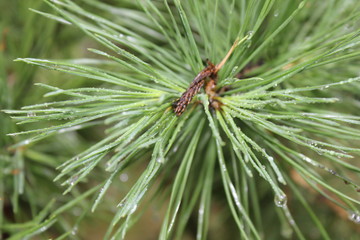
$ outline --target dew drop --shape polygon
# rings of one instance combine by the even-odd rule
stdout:
[[[106,165],[106,169],[109,169],[111,167],[111,163],[110,162],[106,162],[105,165]]]
[[[123,182],[127,182],[129,178],[127,173],[124,173],[120,175],[120,180]]]
[[[199,213],[199,217],[202,217],[204,214],[204,207],[200,207],[198,213]]]
[[[159,157],[155,160],[159,163],[164,163],[164,158],[160,157]]]
[[[225,171],[226,173],[227,169],[225,164],[221,164],[221,168],[224,173]]]
[[[358,79],[358,77],[356,78],[351,78],[346,81],[342,81],[344,82],[348,82],[349,83],[353,82]]]
[[[72,186],[74,186],[75,182],[77,181],[79,176],[75,175],[76,176],[72,176],[68,181],[68,183]]]
[[[281,207],[282,208],[286,207],[287,203],[287,198],[285,194],[277,194],[274,199],[275,204],[277,207]]]
[[[232,69],[231,74],[231,75],[235,75],[237,73],[238,69],[239,66],[236,66]]]
[[[308,157],[302,154],[300,154],[301,158],[305,161],[309,163],[313,164],[313,161]]]
[[[328,86],[330,85],[325,85],[321,87],[320,90],[324,90],[330,87]]]
[[[179,147],[179,145],[175,145],[173,148],[173,152],[177,152]]]
[[[328,154],[332,155],[332,156],[336,155],[336,152],[331,150],[327,152],[329,153]]]
[[[36,115],[36,113],[32,112],[28,112],[27,115],[27,117],[35,117]]]
[[[254,33],[254,31],[250,31],[246,34],[248,35],[248,39],[251,39]]]
[[[130,36],[126,36],[126,39],[130,42],[136,42],[136,38]]]
[[[104,192],[106,188],[104,187],[103,186],[100,190],[100,195],[104,193],[102,192]]]
[[[277,10],[275,10],[274,15],[274,17],[278,17],[279,15],[279,11]]]
[[[360,216],[359,214],[354,212],[350,212],[349,215],[349,219],[354,222],[358,224],[360,224]]]
[[[130,213],[131,214],[133,214],[136,210],[138,205],[136,203],[131,210]]]
[[[78,230],[77,226],[76,228],[75,226],[72,230],[71,234],[74,235],[76,235]]]
[[[7,134],[7,136],[15,136],[19,134],[17,133],[11,133]]]
[[[319,155],[323,155],[323,150],[320,148],[314,148],[314,149]]]

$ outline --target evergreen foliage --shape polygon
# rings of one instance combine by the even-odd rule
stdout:
[[[45,89],[50,100],[12,110],[11,104],[5,112],[20,124],[28,124],[32,126],[7,135],[23,139],[10,147],[14,151],[13,162],[21,173],[15,174],[11,186],[4,184],[12,191],[11,204],[15,213],[22,215],[18,210],[19,198],[34,182],[38,182],[35,193],[57,187],[56,193],[41,200],[31,195],[24,197],[33,208],[27,223],[2,219],[2,229],[14,239],[27,239],[40,233],[60,239],[81,239],[76,232],[82,222],[96,213],[102,219],[112,215],[103,239],[122,239],[142,217],[152,204],[167,206],[161,217],[161,227],[158,233],[159,239],[182,239],[186,236],[196,239],[217,239],[220,233],[224,239],[339,239],[345,236],[354,237],[356,233],[354,222],[359,223],[359,160],[360,118],[357,113],[359,108],[360,2],[355,0],[301,1],[260,0],[256,1],[234,0],[113,1],[112,5],[96,0],[55,0],[45,2],[54,10],[50,11],[32,10],[40,15],[81,31],[100,45],[96,49],[88,48],[94,58],[61,60],[57,59],[17,58],[17,62],[23,62],[63,73],[62,80],[74,82],[88,79],[80,85],[66,88],[41,82],[35,84]],[[206,67],[205,58],[218,65],[235,42],[235,49],[218,72],[215,98],[203,90],[198,93],[180,116],[174,115],[173,104],[189,86],[196,75]],[[99,138],[91,138],[79,147],[76,155],[67,161],[30,150],[45,139],[58,139],[73,131],[97,133],[104,128],[106,133]],[[120,180],[130,168],[138,176],[123,198],[114,203],[112,197],[122,183]],[[29,170],[35,178],[46,177],[35,174],[39,169],[36,164],[45,164],[60,171],[54,179],[33,180],[25,175]],[[35,154],[38,161],[29,166],[20,156],[24,150]],[[345,224],[345,232],[331,227],[334,223]],[[57,141],[43,146],[45,152]],[[62,154],[60,150],[51,152],[52,156]],[[212,106],[211,101],[218,101],[218,108]],[[64,196],[58,193],[59,188],[64,190]],[[324,203],[327,209],[319,209]]]

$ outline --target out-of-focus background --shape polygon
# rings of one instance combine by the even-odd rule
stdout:
[[[82,32],[71,26],[58,23],[36,13],[32,9],[44,12],[54,12],[44,1],[36,0],[15,0],[11,1],[0,1],[0,109],[19,109],[24,106],[48,101],[44,96],[46,91],[34,83],[44,83],[54,86],[58,86],[64,89],[85,86],[93,86],[94,83],[80,77],[67,76],[63,74],[16,61],[17,58],[70,59],[77,61],[85,61],[94,56],[86,48],[102,48],[98,44],[89,38]],[[39,213],[46,207],[48,203],[54,200],[65,204],[80,193],[75,191],[62,197],[64,189],[60,184],[52,181],[59,173],[55,168],[65,161],[88,147],[103,136],[104,132],[102,128],[91,128],[84,131],[74,131],[54,136],[44,141],[18,148],[11,147],[25,138],[8,136],[5,134],[42,127],[35,124],[26,126],[18,125],[4,112],[0,111],[0,211],[0,239],[8,239],[12,234],[29,229],[40,222]],[[76,231],[72,231],[71,239],[102,239],[114,213],[108,208],[100,209],[91,216],[87,216]],[[139,223],[139,228],[129,231],[127,239],[157,239],[158,234],[164,210],[160,204],[149,209]],[[81,213],[82,207],[87,208],[84,203],[81,207],[75,206],[69,214],[44,234],[37,234],[32,239],[45,239],[58,237],[66,231],[73,228],[75,222],[73,216],[78,217]],[[106,201],[110,202],[109,206],[116,206],[143,169],[143,165],[119,176],[122,184],[108,195]]]

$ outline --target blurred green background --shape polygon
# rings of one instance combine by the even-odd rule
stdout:
[[[44,90],[33,85],[36,81],[67,88],[84,85],[84,79],[74,79],[77,81],[65,81],[61,74],[14,61],[17,58],[25,57],[63,59],[83,58],[87,56],[86,48],[93,46],[93,42],[88,39],[79,31],[71,27],[65,26],[45,18],[29,9],[34,9],[46,12],[52,10],[43,1],[35,0],[16,0],[12,1],[0,1],[0,109],[19,109],[25,105],[44,102],[43,96]],[[0,116],[0,174],[0,201],[1,205],[0,224],[2,233],[0,239],[7,239],[14,232],[28,229],[39,221],[31,222],[51,199],[56,198],[57,201],[67,201],[68,197],[62,197],[62,188],[51,181],[57,174],[55,169],[61,162],[71,157],[81,149],[89,145],[96,134],[87,138],[76,132],[62,134],[35,145],[29,145],[20,149],[10,147],[22,139],[5,135],[9,133],[23,131],[23,127],[15,124],[10,117],[1,111]],[[60,232],[69,225],[70,221],[59,224],[64,225]],[[37,239],[46,239],[46,237],[40,235]],[[30,127],[37,128],[36,123]]]
[[[66,77],[62,74],[19,62],[13,60],[24,57],[35,58],[84,60],[93,56],[86,48],[102,48],[74,27],[52,21],[32,11],[34,9],[45,12],[54,12],[47,4],[39,0],[15,0],[13,1],[0,1],[0,109],[20,109],[22,106],[50,101],[42,96],[47,92],[40,87],[33,85],[37,83],[44,83],[54,86],[58,86],[64,89],[92,85],[87,79],[71,76]],[[0,111],[0,239],[6,239],[20,232],[25,232],[40,223],[48,216],[41,212],[50,203],[56,202],[56,206],[51,205],[52,211],[67,203],[87,189],[76,190],[66,195],[61,195],[65,188],[52,181],[59,172],[55,168],[68,159],[90,146],[97,140],[101,139],[104,133],[102,128],[89,128],[85,131],[73,131],[51,137],[44,141],[14,149],[12,145],[25,139],[21,137],[12,137],[5,134],[43,127],[37,123],[24,126],[18,125],[4,112]],[[101,208],[94,214],[86,217],[81,215],[82,211],[90,206],[84,201],[76,205],[68,212],[44,234],[37,234],[30,239],[47,239],[61,236],[65,239],[101,239],[104,234],[113,215],[110,208]],[[159,230],[161,221],[158,213],[163,211],[160,206],[150,210],[145,216],[145,222],[140,220],[141,231],[135,230],[129,232],[128,239],[155,239]],[[122,175],[121,185],[106,197],[107,205],[115,207],[143,168],[132,170],[131,175]],[[98,177],[99,182],[104,179],[101,172]],[[71,237],[62,234],[71,231]]]

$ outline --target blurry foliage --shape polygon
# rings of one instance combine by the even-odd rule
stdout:
[[[29,8],[47,11],[51,10],[43,1],[33,0],[16,0],[12,1],[0,1],[1,16],[0,27],[0,109],[17,109],[26,104],[42,101],[43,90],[34,87],[34,82],[43,82],[57,84],[70,87],[81,85],[84,81],[62,83],[61,76],[45,71],[40,68],[34,68],[28,65],[14,62],[16,58],[29,56],[38,57],[71,58],[84,55],[79,47],[84,44],[83,35],[74,29],[68,28],[47,19],[33,12]],[[88,144],[82,137],[75,133],[58,136],[40,144],[17,148],[10,147],[20,139],[7,136],[5,134],[23,130],[22,126],[15,125],[8,115],[0,111],[0,165],[1,173],[0,199],[1,206],[0,223],[3,240],[9,237],[9,233],[34,226],[41,221],[47,215],[41,216],[37,215],[52,198],[63,199],[63,201],[68,197],[61,197],[61,189],[51,181],[57,174],[55,169],[58,164]],[[39,217],[34,220],[35,215]]]

